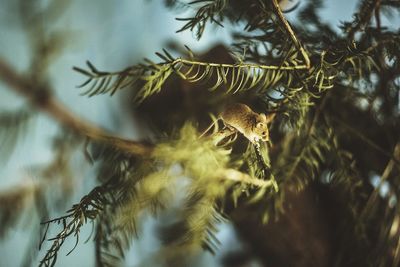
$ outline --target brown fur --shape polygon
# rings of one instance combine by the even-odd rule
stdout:
[[[274,118],[274,114],[267,116],[262,113],[259,114],[255,112],[248,106],[244,104],[238,103],[228,105],[225,109],[220,115],[220,117],[223,121],[226,126],[233,128],[241,133],[249,140],[254,143],[260,141],[269,141],[269,136],[268,123]]]

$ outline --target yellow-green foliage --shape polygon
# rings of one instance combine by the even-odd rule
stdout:
[[[176,219],[182,227],[177,230],[173,225],[169,228],[167,227],[164,232],[169,236],[173,236],[168,242],[164,252],[172,256],[178,245],[181,250],[183,246],[187,252],[199,249],[201,244],[211,250],[215,248],[214,242],[215,238],[216,224],[221,218],[215,208],[215,201],[224,196],[232,181],[226,181],[221,176],[223,171],[228,167],[229,157],[229,151],[215,146],[213,140],[199,137],[198,131],[190,124],[186,124],[180,131],[176,139],[157,145],[153,154],[162,169],[166,170],[170,170],[173,165],[180,164],[182,170],[182,174],[191,180],[186,189],[182,212],[179,213]]]
[[[218,170],[226,167],[229,160],[229,151],[216,147],[212,141],[199,137],[197,130],[191,124],[187,124],[180,130],[178,139],[157,145],[153,155],[157,160],[161,161],[164,165],[169,167],[177,163],[182,164],[184,174],[194,179],[198,179],[215,177]]]

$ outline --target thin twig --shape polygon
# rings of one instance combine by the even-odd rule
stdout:
[[[374,12],[377,28],[380,33],[381,31],[381,23],[380,12],[380,8],[381,0],[377,0]]]
[[[264,177],[266,177],[269,173],[270,178],[269,181],[273,183],[272,184],[274,188],[274,189],[277,193],[279,190],[278,184],[277,183],[275,179],[271,174],[271,172],[270,168],[265,162],[262,156],[260,149],[260,143],[256,143],[254,146],[255,148],[255,152],[257,160],[261,166],[263,173]]]
[[[231,64],[223,63],[212,63],[196,61],[179,58],[178,58],[171,62],[166,62],[163,64],[170,64],[174,66],[180,63],[184,64],[193,65],[213,67],[217,67],[238,68],[249,68],[254,69],[275,70],[296,70],[307,69],[310,67],[306,65],[285,66],[265,65],[261,65],[250,63]]]
[[[12,89],[29,100],[30,103],[49,115],[54,119],[64,126],[92,139],[92,140],[109,144],[127,153],[138,156],[147,156],[151,154],[153,147],[143,143],[125,139],[115,136],[106,131],[79,118],[74,114],[70,112],[67,108],[50,95],[50,90],[47,88],[33,84],[29,79],[19,74],[8,64],[1,59],[0,60],[0,79]],[[44,92],[39,99],[37,92],[41,93]]]
[[[284,16],[282,11],[277,0],[273,0],[273,6],[277,15],[284,27],[287,32],[297,48],[301,53],[304,59],[305,63],[304,67],[305,69],[309,69],[311,65],[308,55],[300,42],[297,38],[295,34],[290,25]]]
[[[225,179],[253,185],[259,187],[274,187],[275,189],[275,181],[273,180],[265,180],[254,178],[250,176],[249,175],[233,169],[227,168],[229,169],[223,169],[221,172],[221,176]]]

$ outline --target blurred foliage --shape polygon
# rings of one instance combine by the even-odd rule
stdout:
[[[172,140],[160,140],[150,158],[138,160],[126,155],[121,154],[111,148],[102,148],[94,159],[109,167],[99,169],[99,180],[106,181],[94,189],[77,204],[72,207],[64,216],[44,222],[47,228],[53,223],[58,223],[65,226],[54,238],[48,239],[54,243],[40,264],[44,266],[53,266],[57,258],[57,253],[66,238],[73,237],[79,243],[79,231],[84,224],[90,222],[98,222],[95,233],[97,264],[107,266],[114,266],[118,260],[124,257],[124,252],[129,247],[131,239],[137,235],[137,221],[145,211],[150,211],[155,215],[173,204],[174,198],[183,188],[187,192],[185,197],[182,212],[175,217],[176,221],[165,227],[161,233],[161,238],[166,246],[163,252],[165,258],[172,262],[178,261],[184,255],[188,255],[202,245],[211,251],[215,251],[217,241],[214,234],[217,229],[216,224],[224,219],[219,212],[220,208],[219,204],[230,188],[234,191],[241,190],[240,180],[226,180],[225,173],[228,167],[229,157],[229,149],[216,147],[212,139],[204,141],[200,139],[196,129],[190,125],[186,125],[175,136]],[[256,178],[243,181],[251,185]],[[182,188],[182,182],[186,182],[187,186]],[[42,242],[47,238],[45,233]],[[107,165],[111,161],[113,165]]]
[[[39,265],[54,266],[60,249],[67,238],[74,238],[78,244],[82,225],[93,223],[97,266],[115,266],[121,264],[132,241],[140,232],[140,218],[149,213],[157,217],[173,213],[159,230],[159,237],[163,244],[153,261],[169,266],[188,266],[190,261],[202,247],[213,253],[217,253],[218,241],[215,235],[220,221],[232,221],[241,237],[251,250],[247,260],[256,257],[266,266],[398,266],[400,261],[399,200],[400,149],[399,56],[400,31],[397,25],[381,26],[381,15],[399,12],[399,6],[394,0],[360,0],[352,21],[342,22],[339,29],[323,22],[319,14],[324,2],[317,0],[304,1],[296,8],[296,21],[288,23],[277,1],[250,0],[244,1],[199,0],[187,3],[182,1],[165,1],[167,5],[181,11],[191,9],[194,16],[180,19],[183,23],[179,31],[192,30],[199,39],[210,24],[223,25],[229,23],[235,27],[234,42],[229,48],[219,46],[198,57],[188,46],[177,57],[165,49],[156,53],[161,62],[148,60],[115,72],[100,71],[88,60],[87,68],[73,67],[87,79],[80,87],[87,88],[82,95],[114,94],[125,88],[132,91],[139,116],[144,118],[144,126],[152,129],[151,154],[132,154],[111,142],[106,144],[78,129],[77,133],[86,136],[86,142],[78,135],[69,140],[59,140],[58,147],[62,156],[67,141],[76,144],[71,149],[82,147],[87,158],[97,170],[99,184],[61,217],[44,221],[45,233],[42,237],[42,243],[48,240],[53,242]],[[246,103],[257,112],[278,114],[271,125],[271,143],[253,144],[235,131],[215,126],[212,134],[200,136],[203,126],[210,123],[208,112],[216,114],[232,101]],[[0,120],[5,126],[9,120],[16,128],[26,120],[26,116],[15,114]],[[62,225],[61,230],[53,237],[48,238],[47,233],[54,223]],[[371,184],[371,177],[378,177],[378,185]],[[385,194],[381,189],[385,183],[389,188]],[[13,194],[5,203],[13,200]]]
[[[6,162],[10,157],[14,148],[18,141],[29,129],[29,122],[34,114],[31,110],[23,109],[13,112],[0,112],[0,147],[2,148],[2,152],[0,156],[2,157],[2,162]]]

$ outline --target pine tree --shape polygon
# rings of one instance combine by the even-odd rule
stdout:
[[[322,4],[320,0],[303,1],[294,7],[297,18],[289,22],[284,7],[276,0],[199,0],[191,2],[169,1],[165,4],[179,11],[193,10],[193,16],[177,19],[183,23],[179,31],[192,31],[199,41],[204,33],[214,27],[234,26],[233,42],[229,47],[217,46],[201,56],[182,44],[156,51],[157,61],[148,59],[119,71],[101,71],[88,60],[86,66],[78,66],[73,69],[86,80],[81,86],[82,94],[93,98],[102,94],[116,95],[122,90],[131,91],[135,106],[134,110],[152,132],[152,137],[145,141],[127,140],[75,116],[55,98],[51,84],[41,79],[40,69],[46,67],[47,57],[37,59],[34,72],[23,76],[9,64],[0,59],[0,81],[29,101],[30,108],[1,114],[2,152],[9,153],[32,116],[38,112],[47,113],[63,127],[62,135],[55,139],[58,149],[54,162],[40,171],[43,179],[49,179],[57,173],[66,173],[74,151],[83,150],[89,164],[96,166],[98,184],[60,217],[50,217],[46,209],[38,209],[42,218],[41,245],[46,244],[47,250],[39,266],[55,266],[64,242],[71,238],[81,243],[80,229],[87,224],[93,224],[92,240],[95,244],[97,266],[117,266],[122,263],[130,244],[139,235],[140,217],[149,212],[156,217],[168,217],[158,236],[163,244],[158,261],[168,266],[190,266],[190,260],[203,249],[218,254],[217,224],[229,220],[250,249],[249,255],[230,255],[224,259],[226,266],[242,266],[251,257],[257,257],[264,266],[398,266],[400,261],[399,199],[400,151],[400,30],[399,25],[382,26],[381,17],[400,14],[400,2],[391,0],[360,0],[352,21],[341,23],[340,27],[324,23],[319,14]],[[218,116],[231,103],[245,103],[255,112],[274,116],[269,126],[270,142],[249,140],[237,128],[221,123]],[[20,214],[11,208],[24,200],[24,191],[0,196],[1,232],[6,232]],[[39,188],[34,192],[38,205],[45,205],[47,189]],[[49,230],[58,224],[62,227],[51,237]],[[38,45],[37,49],[38,53],[47,47]],[[212,122],[211,130],[202,134]],[[24,12],[30,13],[28,3]]]

